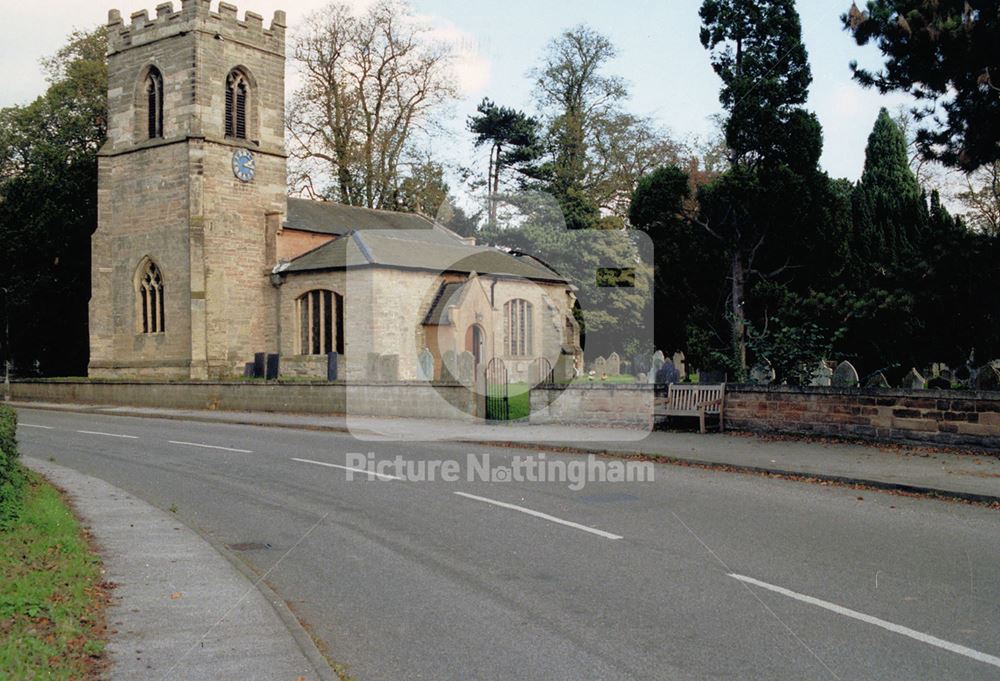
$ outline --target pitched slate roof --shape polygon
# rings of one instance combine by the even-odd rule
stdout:
[[[469,245],[453,232],[419,215],[367,210],[335,204],[289,199],[289,215],[286,228],[332,234],[333,240],[278,267],[276,271],[289,273],[371,266],[379,266],[442,272],[477,273],[564,283],[563,278],[533,258],[516,256],[491,247]],[[327,232],[304,226],[322,223]]]

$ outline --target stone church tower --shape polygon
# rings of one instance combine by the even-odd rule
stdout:
[[[99,158],[99,224],[92,243],[92,297],[90,305],[91,377],[140,376],[202,379],[238,373],[256,352],[277,352],[277,300],[268,275],[275,260],[275,234],[287,209],[284,113],[285,14],[277,11],[269,29],[264,27],[262,17],[250,12],[238,20],[237,8],[224,2],[212,13],[209,0],[182,0],[179,12],[169,3],[158,5],[154,19],[144,11],[133,14],[126,25],[117,10],[109,12],[109,138]]]

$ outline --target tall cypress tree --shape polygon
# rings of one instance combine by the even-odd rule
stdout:
[[[853,198],[855,230],[855,254],[860,273],[896,270],[915,256],[926,221],[926,209],[919,184],[909,165],[906,141],[902,131],[883,107],[868,141],[864,171],[854,191]]]

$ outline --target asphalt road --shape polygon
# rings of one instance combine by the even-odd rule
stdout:
[[[490,453],[495,466],[527,452],[445,444],[357,443],[349,435],[20,409],[22,451],[106,480],[165,510],[175,505],[180,519],[219,542],[269,544],[240,554],[284,597],[328,652],[359,680],[435,679],[1000,679],[1000,512],[981,507],[664,465],[656,467],[654,483],[593,483],[575,492],[562,483],[475,482],[414,482],[359,474],[350,482],[345,467],[348,452],[374,452],[378,460],[464,460],[467,453]],[[577,457],[548,455],[552,461],[574,461]]]

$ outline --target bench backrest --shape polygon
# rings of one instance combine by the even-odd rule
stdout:
[[[670,384],[668,390],[667,407],[672,410],[696,412],[699,404],[723,398],[725,388],[725,384]],[[720,409],[719,404],[706,408],[706,413],[713,414],[719,413]]]

